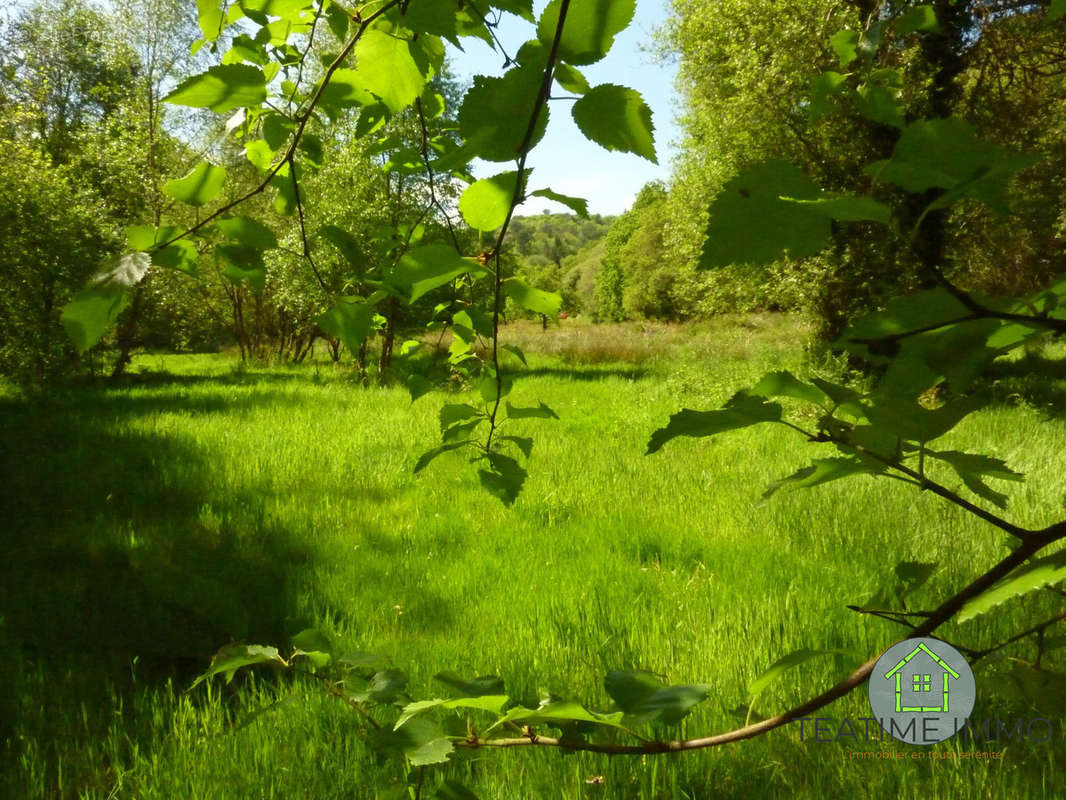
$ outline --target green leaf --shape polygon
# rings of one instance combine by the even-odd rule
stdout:
[[[478,473],[482,486],[508,506],[514,503],[522,489],[527,473],[514,458],[496,453],[491,453],[488,457],[491,470],[479,470]]]
[[[580,95],[587,93],[591,87],[584,75],[571,65],[564,63],[557,63],[555,68],[554,77],[561,87],[567,91]]]
[[[856,31],[846,30],[837,31],[829,40],[832,49],[837,56],[841,68],[847,68],[858,56],[859,35]]]
[[[297,182],[302,178],[300,169],[296,167],[295,172],[291,171],[295,164],[294,162],[283,163],[270,180],[270,185],[274,187],[277,191],[273,206],[276,213],[283,216],[290,216],[296,213],[298,206]]]
[[[173,225],[165,225],[157,228],[150,226],[130,226],[127,230],[127,241],[131,249],[149,252],[152,264],[166,268],[175,269],[194,276],[197,272],[198,252],[194,243],[187,239],[180,239],[160,249],[155,249],[161,244],[183,233],[183,229]]]
[[[359,86],[377,96],[390,112],[397,113],[415,101],[421,95],[429,75],[419,66],[408,40],[378,29],[373,28],[365,31],[355,48],[356,72],[355,76]]]
[[[520,706],[511,709],[487,730],[491,730],[501,724],[510,722],[534,725],[542,723],[553,724],[575,722],[583,722],[621,729],[623,713],[605,714],[590,711],[578,703],[570,701],[542,703],[536,710]]]
[[[808,649],[804,648],[788,654],[777,661],[748,686],[748,693],[753,699],[758,696],[772,683],[788,671],[812,660],[827,655],[834,655],[843,652],[839,650]]]
[[[1051,0],[1050,6],[1048,12],[1048,19],[1053,21],[1066,16],[1066,0]]]
[[[473,86],[465,95],[458,116],[460,131],[470,151],[465,163],[475,154],[488,161],[510,161],[517,157],[541,88],[542,70],[534,66],[522,66],[510,69],[500,78],[475,75]],[[549,113],[546,105],[541,109],[529,146],[534,147],[545,134]]]
[[[75,294],[72,300],[63,307],[60,320],[67,334],[79,353],[83,353],[97,343],[111,327],[128,304],[128,297],[121,288],[110,286],[98,286],[85,289]]]
[[[705,268],[719,267],[748,262],[766,265],[787,253],[795,258],[815,255],[826,245],[831,231],[830,219],[794,201],[819,199],[819,188],[801,171],[784,161],[773,160],[749,169],[727,183],[715,199],[710,210],[710,223],[700,265]]]
[[[173,91],[163,98],[165,102],[192,107],[207,108],[218,113],[222,113],[241,107],[259,107],[267,98],[265,75],[260,68],[244,64],[231,64],[211,67],[204,73],[192,77],[180,83]]]
[[[570,4],[557,50],[560,60],[576,65],[592,64],[603,58],[611,48],[615,36],[626,28],[632,19],[636,8],[636,0],[586,0]],[[550,47],[555,38],[563,0],[551,0],[540,17],[537,29],[538,38],[545,47]]]
[[[266,173],[270,168],[273,162],[274,156],[274,152],[265,140],[260,139],[246,143],[244,152],[247,159],[260,173]]]
[[[503,282],[502,287],[504,295],[526,310],[552,317],[557,316],[561,307],[562,299],[559,294],[530,287],[519,278],[509,278]]]
[[[573,118],[583,134],[607,150],[634,153],[654,163],[658,163],[655,151],[651,110],[637,91],[626,87],[610,84],[601,84],[591,90],[575,103],[572,110]]]
[[[701,437],[712,436],[725,431],[747,427],[758,423],[780,421],[782,409],[780,405],[766,402],[763,398],[739,392],[722,409],[703,412],[685,409],[671,416],[669,424],[665,427],[655,431],[650,438],[646,455],[659,451],[665,443],[679,436]]]
[[[865,117],[873,122],[898,128],[903,128],[905,123],[903,110],[898,101],[899,89],[867,82],[857,89],[852,98],[858,111]]]
[[[858,458],[829,458],[827,459],[814,459],[811,465],[798,470],[790,476],[771,483],[762,495],[763,500],[767,499],[780,489],[786,487],[794,489],[809,488],[832,481],[860,474],[876,474],[885,470],[886,466]]]
[[[168,181],[164,184],[163,191],[172,198],[189,205],[196,207],[205,205],[217,196],[221,190],[226,177],[226,169],[205,162],[201,162],[183,178]]]
[[[269,227],[255,219],[245,216],[235,216],[218,219],[216,224],[226,237],[242,245],[260,250],[272,249],[278,247],[278,241],[274,233]]]
[[[866,416],[872,424],[886,432],[907,440],[922,443],[933,441],[951,430],[966,416],[987,404],[987,400],[977,397],[967,397],[955,400],[935,409],[927,409],[912,399],[879,394],[865,410]]]
[[[786,197],[780,198],[784,201],[797,204],[807,211],[839,221],[874,221],[886,224],[890,222],[891,212],[888,206],[870,197],[862,196],[838,195],[827,193],[815,199],[797,199]]]
[[[191,688],[195,688],[198,684],[218,674],[224,674],[226,683],[231,682],[237,670],[243,667],[266,663],[270,663],[284,667],[288,666],[275,647],[255,645],[232,644],[222,647],[213,657],[209,669],[196,678]]]
[[[1025,480],[1023,475],[1011,469],[1000,459],[978,454],[972,454],[956,451],[937,451],[927,450],[926,455],[946,462],[954,469],[969,490],[1000,508],[1005,508],[1008,500],[1007,496],[994,490],[984,482],[985,477],[1018,482]]]
[[[557,202],[568,207],[572,210],[579,216],[585,218],[589,217],[588,210],[588,201],[584,198],[569,196],[557,193],[549,189],[540,189],[535,191],[531,192],[531,196],[543,197],[550,200]]]
[[[813,385],[800,381],[787,371],[779,371],[765,374],[752,389],[748,390],[749,394],[767,398],[785,396],[815,404],[822,404],[827,398],[824,392]]]
[[[469,439],[463,441],[450,443],[439,446],[423,453],[419,458],[412,472],[416,474],[427,466],[435,459],[444,453],[456,450],[469,444]],[[417,398],[413,396],[412,401]]]
[[[1021,567],[991,588],[967,603],[959,613],[958,622],[964,622],[974,618],[1011,599],[1066,580],[1066,550],[1061,550],[1048,556],[1034,560]]]
[[[506,407],[508,419],[538,418],[551,419],[558,419],[557,414],[542,402],[538,402],[538,407],[516,407],[507,402]]]
[[[219,0],[197,0],[197,11],[199,26],[207,43],[216,41],[222,29],[223,14],[219,5]]]
[[[453,671],[445,670],[434,675],[434,679],[450,687],[465,697],[497,696],[505,694],[505,686],[503,680],[497,676],[480,676],[473,679],[466,679]]]
[[[375,672],[365,690],[351,694],[351,699],[357,702],[372,702],[380,704],[391,704],[405,698],[405,690],[408,680],[406,673],[401,670],[392,668]]]
[[[316,322],[325,333],[341,340],[352,355],[358,353],[363,342],[371,333],[378,303],[387,295],[383,292],[376,292],[367,298],[341,298],[333,307],[316,318]]]
[[[313,628],[307,628],[294,635],[291,641],[293,646],[298,649],[304,651],[317,651],[325,653],[332,653],[332,645],[328,637],[320,630]]]
[[[853,321],[842,333],[839,339],[832,346],[856,352],[860,355],[878,355],[868,351],[870,341],[934,325],[941,325],[968,317],[971,312],[959,299],[945,289],[937,288],[895,298],[888,303],[883,311],[873,313]]]
[[[400,737],[401,747],[411,766],[415,767],[445,762],[455,748],[439,727],[424,718],[415,717],[393,733]]]
[[[811,97],[809,111],[811,121],[815,122],[832,111],[834,107],[833,100],[841,96],[846,87],[845,77],[836,71],[827,71],[822,73],[813,80],[811,86]]]
[[[483,231],[492,231],[501,227],[507,219],[517,189],[518,171],[511,171],[498,174],[489,178],[478,180],[465,189],[459,201],[458,208],[463,217],[471,227]],[[526,170],[527,181],[530,170]]]
[[[708,684],[665,686],[651,673],[644,671],[628,671],[614,670],[605,675],[604,688],[618,706],[629,716],[640,717],[648,721],[659,720],[668,724],[676,724],[689,714],[691,709],[709,697],[711,688]]]
[[[908,9],[895,20],[898,35],[903,36],[916,32],[934,32],[940,29],[935,10],[931,4],[921,4]]]
[[[284,145],[295,130],[295,123],[283,115],[276,113],[272,113],[265,116],[262,126],[262,133],[263,139],[271,151],[276,151]]]
[[[237,286],[246,281],[255,293],[262,292],[265,286],[266,274],[266,267],[261,250],[243,245],[218,245],[215,249],[215,255],[217,259],[227,265],[221,273]]]
[[[459,708],[488,711],[498,715],[510,700],[507,695],[488,695],[478,697],[460,698],[449,700],[439,699],[424,701],[416,701],[405,706],[401,715],[395,724],[393,729],[398,729],[410,719],[433,708],[441,708],[453,710]]]
[[[402,257],[389,279],[390,283],[398,289],[409,293],[409,302],[413,303],[428,292],[445,285],[467,272],[477,272],[480,268],[476,261],[461,257],[451,245],[433,244],[412,249]]]
[[[891,182],[912,193],[921,193],[933,188],[949,189],[950,200],[969,195],[983,202],[1001,214],[1010,213],[1006,197],[1009,181],[1015,172],[1036,162],[1034,157],[1012,154],[995,144],[980,140],[969,123],[957,117],[917,121],[907,125],[896,144],[891,160],[872,163],[865,170],[877,180]]]
[[[321,95],[320,102],[325,105],[341,108],[360,106],[364,107],[373,105],[376,101],[374,96],[365,86],[363,82],[365,71],[341,68],[335,71]]]

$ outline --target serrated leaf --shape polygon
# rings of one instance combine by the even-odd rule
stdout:
[[[226,177],[226,169],[205,162],[201,162],[183,178],[167,181],[163,187],[163,191],[169,196],[188,205],[196,207],[203,206],[215,198],[220,192]]]
[[[100,271],[94,275],[90,282],[94,287],[124,289],[134,286],[140,282],[151,266],[151,260],[147,253],[138,252],[125,254],[113,259]]]
[[[1009,576],[966,604],[960,612],[958,618],[958,622],[964,622],[974,618],[1011,599],[1066,580],[1066,550],[1061,550],[1053,554],[1033,561],[1016,570]]]
[[[772,422],[780,420],[782,411],[781,406],[775,403],[767,403],[764,398],[742,393],[736,394],[722,409],[702,412],[686,409],[672,415],[667,426],[655,431],[650,438],[646,454],[656,453],[667,442],[679,436],[700,437],[712,436],[722,432],[746,427],[764,422]]]
[[[534,66],[523,66],[510,69],[501,77],[475,76],[472,88],[467,91],[458,114],[460,132],[467,144],[463,154],[466,164],[475,154],[488,161],[510,161],[517,157],[541,89],[542,70]],[[547,125],[549,113],[546,104],[540,111],[529,146],[534,147],[543,136]]]
[[[319,651],[324,653],[328,653],[332,652],[332,645],[328,637],[321,630],[314,628],[305,628],[291,638],[293,647],[305,651]]]
[[[560,60],[576,65],[592,64],[604,57],[610,49],[614,41],[614,37],[629,25],[636,9],[636,0],[586,0],[578,3],[571,3],[566,16],[557,52]],[[551,0],[538,21],[537,33],[539,41],[546,47],[550,47],[555,37],[563,0]]]
[[[223,15],[219,5],[219,0],[197,0],[197,13],[199,25],[204,38],[208,42],[216,41],[222,29]]]
[[[226,237],[242,245],[260,250],[268,250],[278,247],[277,237],[269,227],[253,218],[245,216],[234,216],[218,219],[216,225]]]
[[[501,227],[506,220],[514,200],[518,181],[518,171],[510,171],[476,181],[465,189],[459,201],[458,208],[463,217],[472,228],[483,231],[493,231]],[[531,170],[526,170],[526,180]]]
[[[503,708],[511,699],[505,695],[488,695],[479,697],[459,698],[450,700],[440,699],[413,702],[405,706],[401,715],[395,724],[393,729],[397,729],[410,719],[433,708],[482,710],[497,714],[501,712]]]
[[[356,70],[353,78],[360,87],[376,95],[391,113],[397,113],[415,101],[421,94],[426,84],[428,76],[420,67],[412,48],[412,43],[405,39],[378,29],[373,28],[364,32],[355,49]]]
[[[855,31],[845,29],[837,32],[829,40],[831,48],[837,56],[841,68],[847,68],[858,56],[859,34]]]
[[[711,688],[708,684],[664,686],[654,674],[640,670],[630,671],[614,670],[605,675],[604,688],[614,701],[628,716],[640,717],[648,721],[659,720],[668,724],[675,724],[690,713],[691,709],[708,698]]]
[[[454,748],[452,743],[437,725],[424,717],[414,717],[396,730],[376,732],[376,737],[384,746],[400,748],[412,766],[421,766],[445,762]]]
[[[65,331],[79,353],[83,353],[97,343],[111,327],[128,304],[128,297],[121,288],[110,286],[98,286],[85,289],[75,294],[72,300],[63,307],[60,320]]]
[[[658,164],[655,151],[651,110],[637,91],[626,87],[610,84],[601,84],[588,92],[573,105],[572,114],[577,125],[585,136],[608,150],[633,153]]]
[[[891,212],[888,206],[870,197],[845,195],[831,195],[827,193],[816,199],[797,199],[786,197],[781,198],[786,202],[796,203],[806,210],[839,221],[873,221],[889,224],[891,217]]]
[[[480,676],[473,679],[466,679],[451,670],[445,670],[434,675],[434,679],[450,687],[465,697],[497,696],[505,694],[505,686],[503,680],[497,676]]]
[[[243,245],[217,245],[214,251],[216,259],[226,265],[221,273],[236,285],[247,282],[254,292],[262,292],[265,286],[266,274],[266,267],[261,250]]]
[[[266,663],[272,663],[279,666],[288,666],[275,647],[255,645],[232,644],[221,648],[213,657],[209,669],[195,679],[191,688],[195,688],[200,683],[218,674],[224,674],[227,685],[231,681],[237,670],[243,667]]]
[[[584,75],[571,65],[566,63],[557,63],[555,68],[554,77],[562,88],[575,94],[582,95],[590,91],[591,87]]]
[[[788,487],[793,489],[808,488],[832,481],[860,474],[876,474],[885,470],[884,465],[858,458],[830,458],[826,459],[814,459],[811,465],[800,469],[788,477],[775,481],[769,485],[762,495],[763,500],[767,499],[780,489]]]
[[[930,442],[942,436],[955,427],[963,418],[987,404],[987,400],[974,396],[955,400],[936,409],[927,409],[912,399],[880,395],[865,410],[866,416],[872,424],[886,432],[904,439],[920,443]]]
[[[538,402],[538,407],[517,407],[513,406],[506,402],[507,419],[537,418],[554,419],[558,419],[557,414],[550,408],[542,402]]]
[[[921,4],[907,9],[896,19],[895,23],[898,35],[903,36],[916,32],[934,32],[939,30],[939,25],[934,7],[928,4]]]
[[[605,714],[590,711],[578,703],[570,701],[545,703],[535,709],[519,706],[512,709],[486,730],[491,730],[500,725],[510,722],[534,725],[541,723],[553,724],[579,722],[589,723],[621,729],[623,713]]]
[[[1013,154],[995,144],[978,139],[971,124],[957,117],[916,121],[906,126],[895,146],[890,160],[872,163],[865,170],[877,180],[892,182],[910,192],[920,193],[932,188],[948,189],[951,196],[948,200],[940,199],[938,208],[960,196],[970,196],[982,201],[1001,214],[1010,213],[1006,197],[1008,184],[1014,173],[1034,163],[1035,157]]]
[[[549,189],[540,189],[530,193],[532,196],[543,197],[561,204],[568,207],[572,210],[579,216],[585,218],[589,217],[588,210],[588,201],[584,198],[569,196],[557,193]]]
[[[756,385],[748,391],[749,394],[767,398],[785,396],[815,404],[822,404],[827,398],[824,392],[813,385],[800,381],[787,371],[776,371],[764,375]]]
[[[358,70],[341,68],[334,72],[320,97],[320,103],[339,108],[345,108],[363,106],[371,106],[376,102],[375,97],[364,85],[363,80],[364,74]]]
[[[413,303],[428,292],[447,284],[465,273],[479,271],[479,265],[472,259],[463,258],[450,245],[432,244],[412,249],[402,257],[389,279],[392,285],[408,294],[409,302]]]
[[[501,345],[500,349],[504,351],[509,352],[516,356],[520,360],[523,365],[528,366],[528,364],[524,352],[518,347],[514,345]]]
[[[526,310],[552,317],[557,316],[561,307],[562,299],[559,294],[538,289],[529,286],[519,278],[509,278],[503,282],[502,287],[504,295]]]
[[[204,73],[189,78],[179,84],[173,91],[163,98],[164,102],[192,107],[207,108],[218,113],[223,113],[241,107],[258,107],[266,100],[267,94],[265,77],[261,69],[247,64],[232,64],[211,67]]]
[[[367,298],[342,298],[331,308],[316,318],[316,322],[325,333],[341,340],[352,355],[358,353],[363,342],[371,333],[378,303],[386,296],[384,292],[376,292]]]
[[[788,671],[821,656],[838,654],[843,651],[804,648],[790,653],[775,662],[753,682],[748,686],[748,694],[753,698],[757,697],[771,684]]]
[[[798,203],[781,199],[785,197],[795,200],[814,200],[819,198],[819,189],[802,171],[783,161],[773,160],[747,170],[727,183],[713,202],[710,211],[710,221],[700,266],[704,268],[720,267],[738,263],[766,264],[775,261],[787,253],[795,258],[815,255],[828,243],[831,227],[830,219]]]

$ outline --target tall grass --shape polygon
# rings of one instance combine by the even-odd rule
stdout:
[[[408,673],[418,697],[439,696],[436,671],[501,675],[511,695],[533,701],[545,690],[605,708],[602,675],[613,668],[648,668],[670,682],[710,682],[714,696],[668,736],[710,733],[780,710],[843,674],[855,659],[879,652],[901,635],[900,629],[846,609],[869,598],[898,561],[936,561],[939,569],[911,606],[927,608],[1005,552],[1003,537],[963,512],[895,482],[862,478],[760,502],[762,487],[808,462],[816,447],[782,431],[755,429],[707,440],[680,440],[653,456],[643,456],[649,434],[680,407],[711,408],[770,368],[833,369],[805,359],[801,321],[769,316],[721,321],[701,328],[565,325],[545,333],[532,324],[509,326],[507,339],[528,351],[529,365],[514,391],[515,404],[550,403],[559,422],[523,421],[521,432],[536,438],[526,489],[509,511],[483,492],[463,457],[447,453],[417,477],[410,472],[417,455],[435,444],[440,404],[474,398],[434,392],[413,404],[401,388],[360,388],[348,369],[322,364],[235,369],[226,357],[142,356],[125,388],[74,390],[42,402],[9,398],[0,403],[0,499],[7,521],[0,577],[0,723],[4,749],[0,790],[12,797],[158,798],[383,797],[404,795],[407,777],[366,750],[351,712],[307,686],[268,674],[187,691],[213,650],[231,639],[280,645],[304,626],[322,627],[345,649],[378,653]],[[1063,728],[1056,716],[1056,734],[1047,744],[1000,742],[1003,760],[874,761],[843,758],[850,750],[897,749],[887,742],[801,742],[797,726],[718,750],[664,757],[624,758],[528,751],[472,754],[443,770],[488,798],[878,797],[921,794],[940,798],[1063,796]],[[1020,387],[1007,369],[997,390],[1005,402],[975,415],[952,434],[952,447],[1004,457],[1030,479],[1013,490],[1011,517],[1026,525],[1048,524],[1063,514],[1061,460],[1066,427],[1038,406],[1062,394],[1061,378]],[[1051,593],[1004,607],[1004,613],[943,629],[946,638],[980,646],[1003,638],[1056,605]],[[1005,663],[992,661],[978,668],[978,716],[1052,715],[1058,697],[1033,710],[1020,698],[985,690]],[[809,662],[774,685],[749,709],[748,685],[776,659],[802,646],[853,653]],[[869,713],[861,689],[823,712],[836,719]],[[1004,655],[1032,657],[1024,644]],[[280,698],[283,707],[251,717]]]

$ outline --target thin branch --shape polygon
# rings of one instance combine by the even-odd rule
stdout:
[[[803,718],[848,694],[867,680],[880,656],[869,660],[826,691],[777,716],[713,736],[674,741],[650,741],[640,745],[629,745],[572,741],[540,736],[531,731],[521,738],[483,740],[475,736],[456,742],[457,746],[468,748],[537,746],[620,755],[645,755],[668,752],[680,752],[714,747],[759,736],[796,720]],[[957,613],[970,600],[980,595],[1040,550],[1066,537],[1066,520],[1040,531],[1033,531],[1021,546],[938,607],[924,623],[913,629],[908,638],[928,636]]]
[[[298,182],[296,174],[296,166],[294,161],[290,159],[290,173],[296,204],[303,249],[303,256],[310,266],[322,290],[329,296],[330,291],[313,259],[306,231],[305,216]]]
[[[299,115],[297,127],[292,140],[283,157],[257,186],[243,195],[221,207],[183,232],[157,245],[149,252],[154,253],[173,243],[194,233],[229,211],[264,191],[285,164],[293,159],[298,144],[311,117],[332,77],[351,53],[366,30],[376,19],[398,4],[401,0],[390,0],[386,4],[362,20],[359,28],[327,69],[317,89],[310,99],[306,110]]]
[[[489,416],[489,428],[485,448],[486,452],[490,452],[493,436],[497,429],[497,419],[503,393],[503,382],[499,362],[499,327],[502,297],[502,273],[501,250],[510,224],[516,209],[524,197],[526,172],[525,166],[541,113],[549,98],[558,51],[569,6],[571,0],[562,0],[555,32],[544,69],[541,86],[523,138],[518,149],[517,174],[514,191],[505,220],[496,239],[492,253],[495,264],[492,333],[492,358],[496,384],[496,394],[493,408]]]

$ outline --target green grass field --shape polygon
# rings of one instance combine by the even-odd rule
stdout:
[[[0,398],[0,507],[5,518],[0,567],[0,792],[11,798],[363,798],[407,796],[406,775],[364,748],[357,717],[308,685],[266,673],[187,691],[216,648],[232,640],[287,646],[288,637],[307,626],[319,626],[346,650],[377,652],[408,673],[415,697],[443,696],[431,676],[442,670],[503,677],[510,695],[534,700],[543,689],[606,709],[603,674],[613,668],[647,668],[672,683],[709,682],[716,690],[670,737],[710,734],[744,723],[750,682],[781,656],[799,648],[837,648],[855,653],[810,661],[772,685],[757,701],[753,713],[774,714],[822,688],[902,636],[901,628],[846,609],[869,598],[898,561],[936,561],[939,569],[911,606],[929,608],[1007,552],[1005,536],[943,501],[897,482],[863,477],[759,501],[764,486],[827,452],[782,429],[756,428],[705,440],[679,439],[654,456],[643,455],[649,435],[681,407],[713,408],[770,368],[830,369],[804,358],[805,326],[797,320],[763,315],[688,328],[630,325],[592,330],[572,321],[548,333],[517,324],[506,335],[532,354],[511,398],[517,406],[547,401],[562,419],[523,424],[536,441],[525,490],[511,510],[484,492],[463,456],[447,453],[415,477],[412,464],[437,441],[439,407],[473,397],[435,392],[411,404],[403,388],[360,388],[348,369],[326,364],[238,368],[231,356],[141,355],[123,388],[74,388],[45,398]],[[537,751],[477,752],[437,772],[465,783],[481,798],[927,797],[1066,797],[1063,697],[1049,695],[1031,708],[1022,698],[984,690],[1013,657],[1032,658],[1028,643],[979,664],[977,717],[1048,717],[1056,730],[1048,743],[1005,741],[976,748],[1003,753],[1002,759],[880,761],[846,758],[849,752],[916,749],[890,743],[802,742],[795,724],[757,740],[684,755],[633,758]],[[1063,516],[1066,422],[1054,416],[1066,387],[1061,370],[1033,380],[1026,370],[1055,370],[1054,362],[1033,356],[1003,368],[993,390],[1000,403],[967,419],[950,437],[952,447],[1002,457],[1029,480],[997,487],[1011,492],[1010,519],[1028,526],[1046,525]],[[1002,613],[940,630],[943,637],[978,647],[1002,639],[1061,608],[1062,597],[1049,592],[1006,605]],[[822,711],[832,718],[868,716],[864,689]],[[290,695],[286,705],[249,720],[255,710]]]

